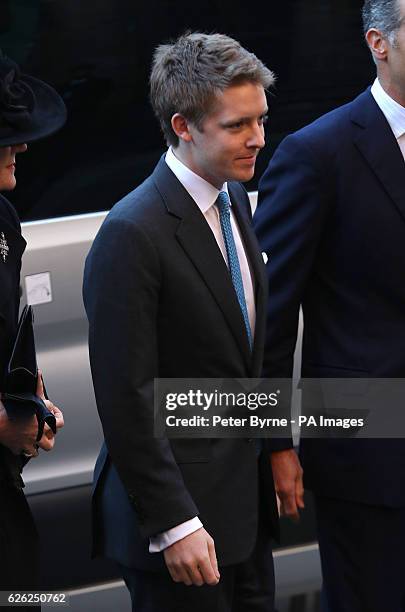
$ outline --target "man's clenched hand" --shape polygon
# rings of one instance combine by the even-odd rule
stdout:
[[[203,586],[203,584],[214,585],[218,584],[220,577],[215,550],[214,541],[204,528],[201,528],[189,535],[173,544],[164,550],[164,556],[167,567],[172,578],[176,582],[182,582],[187,585]]]

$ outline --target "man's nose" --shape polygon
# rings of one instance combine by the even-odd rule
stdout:
[[[248,142],[248,146],[260,149],[264,147],[265,143],[264,130],[263,125],[257,125],[252,128],[252,132]]]

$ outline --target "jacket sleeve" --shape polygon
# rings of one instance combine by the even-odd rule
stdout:
[[[291,135],[284,140],[275,153],[259,185],[258,206],[254,216],[254,226],[262,251],[268,255],[267,271],[269,284],[269,293],[263,375],[269,378],[292,378],[294,354],[297,338],[300,307],[302,303],[320,241],[329,203],[326,186],[326,178],[319,169],[320,161],[308,145],[298,135]],[[270,440],[271,450],[280,450],[288,446],[288,440]]]
[[[154,416],[153,396],[154,392],[154,378],[158,376],[158,347],[157,324],[160,282],[160,268],[157,250],[145,232],[127,219],[107,219],[101,229],[86,262],[84,281],[84,300],[89,322],[89,345],[91,366],[97,405],[104,432],[107,448],[137,514],[140,531],[144,537],[149,537],[173,527],[197,515],[198,511],[185,485],[168,440],[153,438]]]

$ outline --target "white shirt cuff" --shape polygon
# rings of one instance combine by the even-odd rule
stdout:
[[[201,528],[203,525],[197,516],[191,519],[186,521],[181,524],[150,538],[149,551],[151,553],[160,552],[180,540]]]

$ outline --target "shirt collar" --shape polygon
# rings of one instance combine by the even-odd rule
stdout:
[[[386,118],[394,134],[397,139],[405,133],[405,108],[388,95],[379,82],[377,77],[371,88],[371,92],[377,104]]]
[[[191,170],[176,157],[170,146],[165,157],[166,163],[186,190],[196,203],[203,214],[214,204],[220,191],[226,191],[228,193],[227,183],[225,182],[220,190],[216,188],[204,179]]]

